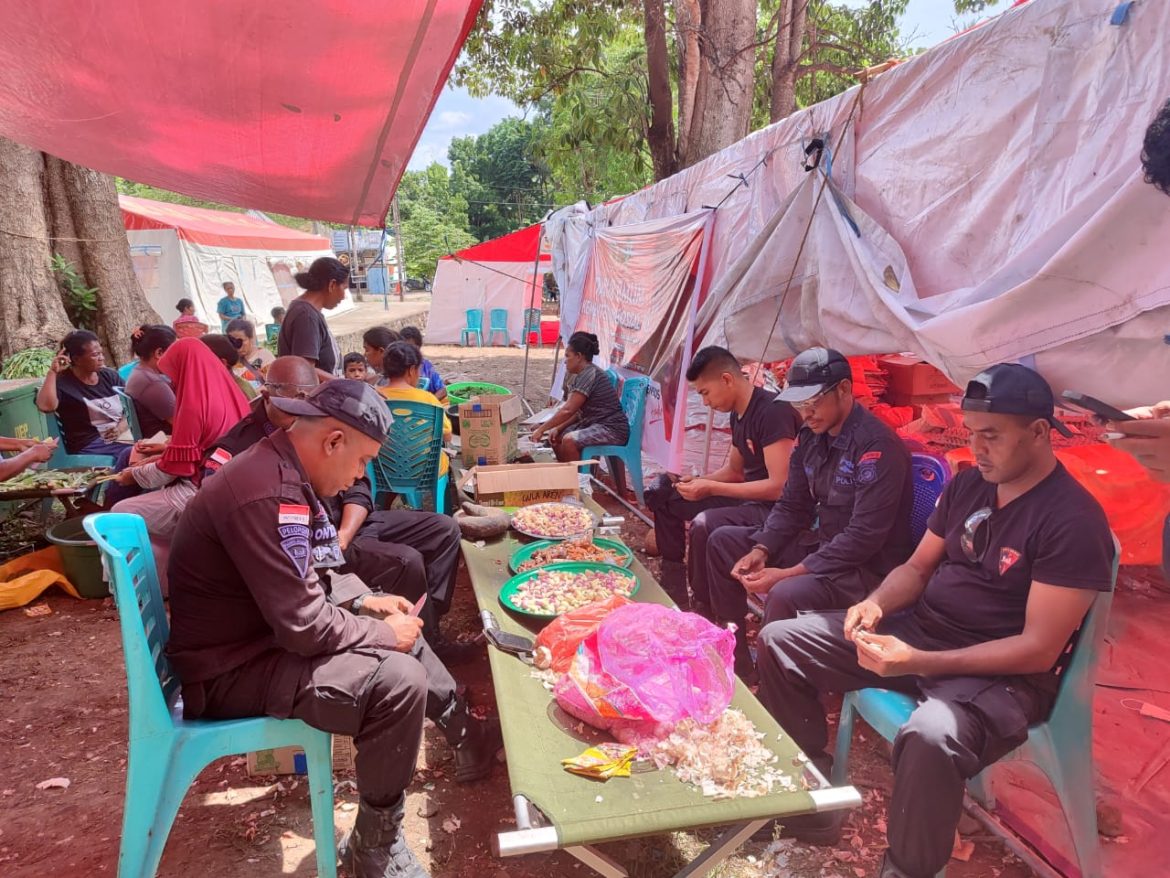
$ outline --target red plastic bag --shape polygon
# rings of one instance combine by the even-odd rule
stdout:
[[[567,672],[553,689],[558,703],[566,712],[598,728],[658,737],[685,717],[703,723],[714,721],[731,703],[735,682],[733,670],[734,634],[696,615],[653,604],[634,603],[611,612],[581,644]]]
[[[618,593],[609,598],[592,603],[561,615],[542,630],[535,639],[535,649],[547,648],[552,655],[550,667],[556,674],[563,674],[568,670],[582,641],[595,632],[602,620],[615,610],[632,602]]]

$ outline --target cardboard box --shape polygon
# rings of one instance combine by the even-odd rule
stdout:
[[[953,397],[950,393],[918,395],[907,395],[891,390],[887,390],[881,401],[891,406],[912,406],[918,409],[924,406],[930,405],[945,404],[953,401]]]
[[[582,462],[533,463],[487,466],[476,466],[467,471],[461,480],[461,487],[466,487],[473,477],[476,502],[483,506],[516,507],[579,497],[579,468]]]
[[[888,377],[888,387],[884,400],[894,405],[905,405],[911,403],[903,402],[891,402],[891,396],[903,400],[913,397],[943,396],[959,393],[960,389],[955,385],[937,368],[912,355],[893,355],[880,358],[879,362]]]
[[[459,431],[462,460],[465,466],[505,464],[516,457],[518,426],[524,413],[519,397],[510,394],[476,396],[459,406]]]
[[[303,750],[295,745],[258,751],[246,754],[248,775],[268,775],[307,774],[307,765]],[[354,768],[354,759],[355,751],[352,738],[334,734],[331,738],[333,772],[352,772]]]

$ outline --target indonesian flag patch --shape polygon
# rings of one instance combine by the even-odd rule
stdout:
[[[286,504],[280,504],[278,515],[278,524],[299,524],[308,526],[310,522],[310,511],[308,505]]]
[[[221,447],[216,449],[208,458],[207,467],[212,470],[216,471],[233,458],[233,454]]]
[[[1000,550],[999,573],[1002,577],[1009,570],[1017,563],[1021,556],[1017,550],[1005,547]]]

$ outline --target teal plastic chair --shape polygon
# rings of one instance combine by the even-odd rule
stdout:
[[[611,386],[617,389],[620,382],[620,377],[617,371],[613,367],[605,369],[605,373],[611,384]]]
[[[303,748],[306,756],[319,877],[336,878],[336,853],[333,828],[333,796],[330,736],[299,721],[264,717],[228,720],[183,720],[178,680],[164,652],[169,628],[147,531],[140,515],[102,513],[86,517],[83,528],[98,545],[119,613],[129,699],[129,749],[126,790],[117,878],[152,878],[156,875],[168,834],[186,791],[202,769],[220,757],[291,745]]]
[[[50,469],[84,468],[91,467],[113,467],[116,463],[115,457],[109,455],[87,454],[71,454],[66,451],[64,442],[61,435],[59,420],[56,414],[51,413],[44,415],[48,436],[58,440],[58,447],[46,465]]]
[[[625,445],[611,445],[589,446],[582,449],[582,459],[608,458],[611,471],[618,481],[621,463],[628,469],[638,503],[644,505],[644,491],[641,453],[645,411],[646,395],[649,384],[649,378],[638,376],[625,379],[621,394],[621,406],[630,424],[629,437]]]
[[[502,333],[504,338],[504,346],[510,346],[510,336],[507,324],[508,316],[508,309],[492,308],[489,315],[490,320],[488,345],[494,344],[494,338],[497,333]]]
[[[462,330],[461,342],[463,346],[468,346],[468,339],[471,334],[475,334],[477,346],[483,346],[483,313],[482,309],[468,309],[466,312],[467,324],[466,328]]]
[[[1026,742],[999,761],[1023,760],[1033,763],[1048,777],[1063,809],[1083,878],[1103,878],[1097,822],[1092,751],[1092,705],[1097,664],[1106,629],[1121,551],[1115,540],[1115,554],[1110,591],[1099,593],[1088,611],[1077,644],[1061,677],[1061,685],[1049,719],[1030,728]],[[883,739],[892,742],[917,706],[915,698],[876,687],[847,693],[843,700],[831,779],[835,786],[846,783],[854,719],[859,714]],[[988,777],[989,767],[968,782],[968,792],[989,811],[996,807]],[[944,877],[945,869],[937,874]]]
[[[130,375],[138,365],[140,361],[136,358],[119,367],[118,373],[122,380],[124,382],[128,380]]]
[[[122,404],[123,412],[134,440],[139,441],[144,438],[138,418],[134,401],[122,388],[116,388],[115,390]]]
[[[266,343],[271,346],[275,346],[278,341],[280,326],[279,324],[265,324],[266,338]]]
[[[524,318],[524,326],[523,335],[525,346],[531,344],[531,336],[535,333],[537,346],[543,347],[543,341],[541,329],[541,322],[542,310],[539,308],[529,308],[524,310],[523,314]]]
[[[376,493],[391,492],[402,496],[405,503],[415,510],[431,507],[440,514],[445,513],[449,471],[440,476],[438,470],[442,452],[444,408],[429,403],[412,401],[386,400],[393,422],[378,455],[370,464],[371,486]]]

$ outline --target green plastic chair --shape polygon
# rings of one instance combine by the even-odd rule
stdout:
[[[461,342],[463,346],[468,346],[468,337],[473,333],[476,337],[477,346],[483,347],[483,313],[482,309],[468,309],[466,312],[467,324],[466,328],[462,330]]]
[[[497,333],[502,333],[504,338],[504,346],[510,346],[510,336],[507,324],[508,317],[508,313],[507,309],[497,308],[490,309],[489,337],[488,342],[489,346],[494,344],[494,338]]]
[[[115,390],[122,404],[123,412],[134,440],[139,441],[144,438],[138,418],[134,401],[122,388],[116,388]]]
[[[372,489],[377,493],[390,492],[401,495],[406,504],[417,511],[429,507],[440,514],[445,514],[449,472],[439,475],[440,457],[442,453],[444,408],[423,402],[396,400],[386,400],[393,422],[379,453],[368,468]]]
[[[298,721],[263,717],[228,720],[183,720],[178,681],[164,652],[169,628],[147,531],[140,515],[101,513],[86,517],[83,528],[98,545],[119,613],[129,699],[129,749],[126,790],[117,878],[152,878],[156,875],[168,834],[186,792],[201,770],[220,757],[285,746],[301,746],[306,756],[319,877],[336,878],[330,735]]]
[[[1092,752],[1092,708],[1094,677],[1105,632],[1120,559],[1120,548],[1116,543],[1110,591],[1098,593],[1088,612],[1075,648],[1062,676],[1060,688],[1049,719],[1030,728],[1026,742],[999,761],[1023,760],[1033,763],[1049,778],[1065,815],[1083,878],[1099,878],[1103,875],[1098,836]],[[845,694],[839,723],[832,774],[833,785],[847,783],[849,755],[855,716],[859,714],[883,739],[892,742],[918,704],[915,699],[904,694],[874,687]],[[996,807],[988,777],[990,766],[967,783],[971,796],[989,811]],[[945,869],[937,874],[944,877]]]
[[[529,308],[524,310],[524,325],[523,336],[525,345],[531,344],[531,336],[535,333],[537,346],[543,347],[543,341],[541,329],[541,322],[542,310],[539,308]]]
[[[610,445],[588,446],[582,449],[582,459],[608,458],[611,471],[615,477],[615,481],[619,480],[620,465],[624,464],[629,471],[638,503],[644,505],[644,492],[641,453],[645,410],[646,394],[649,384],[649,378],[639,376],[626,379],[622,387],[621,406],[630,424],[629,437],[625,445]]]

